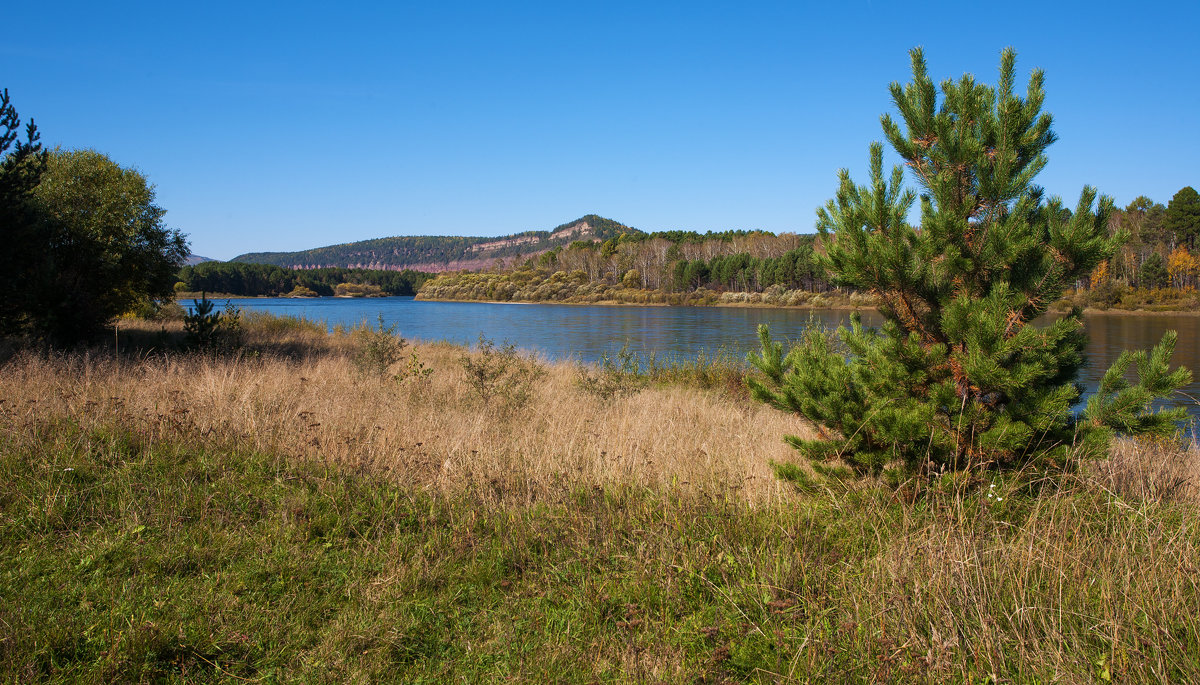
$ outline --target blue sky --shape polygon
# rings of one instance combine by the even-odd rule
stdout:
[[[879,116],[890,108],[887,84],[909,77],[908,49],[923,45],[935,80],[968,72],[993,83],[1002,47],[1015,46],[1022,80],[1034,66],[1047,71],[1047,104],[1059,136],[1039,182],[1072,205],[1086,183],[1124,204],[1141,194],[1165,203],[1181,186],[1200,186],[1200,40],[1200,3],[892,3],[850,0],[842,3],[566,2],[543,3],[401,2],[338,8],[332,3],[20,3],[6,11],[6,32],[0,44],[0,79],[23,118],[33,116],[47,144],[94,148],[144,172],[155,185],[169,224],[189,234],[194,252],[223,260],[248,251],[293,250],[390,235],[496,235],[553,226],[593,212],[645,230],[754,228],[775,231],[812,232],[816,208],[833,195],[841,166],[863,181],[869,141],[880,139]]]

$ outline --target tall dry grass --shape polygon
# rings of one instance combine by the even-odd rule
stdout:
[[[1096,463],[1091,471],[1096,483],[1125,498],[1138,501],[1186,501],[1200,504],[1200,447],[1194,436],[1186,441],[1155,439],[1123,439],[1116,441],[1110,450],[1108,459]]]
[[[59,355],[21,354],[0,368],[0,394],[25,420],[70,419],[89,425],[117,419],[132,422],[144,433],[163,439],[185,438],[215,444],[234,441],[263,451],[383,473],[426,490],[447,492],[485,488],[499,496],[558,497],[573,487],[623,485],[722,494],[761,504],[787,495],[788,488],[773,477],[769,462],[793,458],[780,436],[807,432],[797,419],[765,407],[686,387],[649,387],[631,396],[602,400],[581,389],[576,366],[538,362],[547,372],[533,384],[526,406],[481,405],[459,364],[462,348],[437,343],[405,348],[400,370],[413,352],[430,372],[425,378],[365,377],[351,361],[355,343],[352,335],[335,335],[263,321],[246,326],[247,348],[270,350],[258,356],[218,357],[195,354],[145,354],[132,360],[100,352]]]
[[[0,393],[7,415],[27,424],[68,418],[89,427],[113,421],[132,422],[148,437],[251,446],[260,451],[379,473],[432,492],[490,491],[498,497],[557,498],[572,488],[627,486],[674,492],[716,494],[755,504],[790,499],[794,490],[774,476],[771,462],[794,462],[797,456],[780,438],[786,434],[809,436],[812,430],[798,418],[752,402],[728,387],[735,383],[726,360],[680,366],[676,374],[668,368],[652,368],[633,392],[601,396],[589,391],[578,366],[523,357],[544,371],[531,386],[528,401],[514,407],[502,398],[481,402],[462,366],[462,347],[439,343],[408,346],[387,374],[365,374],[355,359],[371,329],[364,326],[329,334],[321,323],[244,313],[241,335],[247,354],[221,356],[154,351],[179,348],[179,322],[122,321],[123,355],[104,347],[73,353],[19,352],[0,365]],[[1195,442],[1123,440],[1116,441],[1107,460],[1087,465],[1077,476],[1093,486],[1136,501],[1200,501],[1200,447]],[[414,354],[426,371],[418,377],[403,378]]]

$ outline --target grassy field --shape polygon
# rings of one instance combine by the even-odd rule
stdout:
[[[326,335],[319,326],[265,317],[246,317],[239,354],[173,351],[179,332],[168,324],[122,323],[120,356],[105,348],[66,354],[13,353],[0,367],[0,679],[13,681],[300,682],[1186,682],[1200,680],[1200,452],[1184,443],[1118,444],[1109,458],[1053,480],[950,478],[892,489],[871,482],[804,495],[774,477],[770,463],[793,459],[780,436],[808,430],[798,420],[747,400],[735,369],[713,362],[632,375],[532,361],[498,348],[472,352],[442,344],[397,350],[376,330]]]

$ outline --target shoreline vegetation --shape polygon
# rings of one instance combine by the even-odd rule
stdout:
[[[584,269],[567,272],[527,266],[511,271],[472,272],[448,272],[435,275],[424,283],[416,293],[418,300],[498,302],[691,306],[753,306],[825,309],[873,309],[879,301],[868,293],[826,286],[814,291],[774,284],[759,291],[715,290],[706,287],[665,289],[640,287],[640,275],[613,282],[593,279]],[[1066,291],[1063,297],[1051,305],[1050,311],[1065,312],[1075,307],[1099,311],[1132,312],[1200,313],[1200,296],[1194,288],[1143,288],[1109,287],[1104,289],[1084,287]]]
[[[207,293],[220,293],[246,297],[310,297],[323,296],[378,297],[392,295],[413,295],[431,275],[423,272],[334,267],[301,269],[292,269],[266,264],[222,262],[206,262],[179,269],[174,287],[175,295]]]
[[[601,294],[609,299],[595,299],[595,293],[558,299],[533,300],[519,299],[504,300],[484,297],[430,295],[423,291],[416,294],[416,300],[450,302],[474,302],[494,304],[544,304],[618,306],[694,306],[847,310],[876,310],[876,301],[867,295],[837,291],[818,293],[803,291],[780,291],[776,293],[726,292],[670,293],[640,289],[625,289]],[[1200,315],[1200,299],[1161,298],[1151,291],[1132,301],[1140,304],[1104,306],[1089,302],[1085,291],[1076,291],[1050,307],[1052,313],[1063,313],[1078,305],[1086,313],[1145,315]],[[186,306],[187,301],[207,296],[210,300],[243,299],[309,299],[323,296],[315,294],[246,295],[218,292],[178,291],[174,301]],[[332,295],[344,299],[394,296],[388,292],[368,295],[350,294]],[[1169,304],[1152,304],[1164,301],[1187,302],[1186,309]]]
[[[405,344],[385,325],[329,332],[312,322],[246,311],[208,347],[189,351],[180,322],[122,319],[118,343],[66,352],[8,351],[0,359],[0,569],[0,672],[5,680],[187,682],[309,680],[596,682],[1026,681],[1192,681],[1200,679],[1200,448],[1181,439],[1119,440],[1105,460],[1081,462],[1056,475],[946,473],[889,487],[874,479],[838,482],[805,493],[775,476],[773,462],[806,469],[780,435],[813,435],[800,418],[748,400],[743,369],[716,359],[648,370],[623,357],[598,366],[551,363],[496,345]]]

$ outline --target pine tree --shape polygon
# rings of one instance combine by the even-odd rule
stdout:
[[[1109,395],[1078,419],[1070,412],[1082,392],[1075,380],[1086,344],[1079,310],[1043,327],[1032,324],[1066,288],[1112,255],[1124,236],[1109,236],[1106,227],[1112,201],[1086,186],[1072,212],[1056,198],[1046,199],[1033,179],[1048,163],[1044,151],[1055,139],[1050,115],[1043,112],[1043,72],[1033,71],[1024,98],[1014,94],[1015,52],[1003,51],[997,87],[977,83],[971,75],[941,83],[941,101],[919,48],[911,52],[913,82],[891,85],[891,96],[903,122],[882,116],[883,134],[920,185],[920,227],[906,221],[918,194],[904,187],[904,170],[898,166],[885,178],[881,143],[870,146],[870,184],[857,186],[843,169],[836,198],[818,212],[818,228],[826,249],[819,262],[840,284],[876,294],[885,322],[879,330],[865,328],[858,317],[832,335],[813,329],[788,355],[761,329],[762,353],[750,359],[766,378],[750,380],[752,395],[779,408],[798,413],[819,426],[817,439],[786,438],[802,453],[818,462],[841,459],[859,473],[879,473],[896,464],[911,472],[927,468],[1013,468],[1033,462],[1048,465],[1064,463],[1074,445],[1094,454],[1103,450],[1113,429],[1169,430],[1179,411],[1145,421],[1150,401],[1187,383],[1188,372],[1165,373],[1173,336],[1138,364],[1151,381],[1128,389],[1115,380],[1104,389]]]
[[[1176,193],[1168,204],[1163,219],[1163,226],[1169,235],[1174,237],[1181,244],[1186,245],[1193,249],[1200,246],[1200,193],[1190,186],[1186,186]]]
[[[1141,287],[1148,288],[1160,288],[1164,287],[1168,284],[1170,276],[1163,259],[1159,253],[1154,252],[1143,262],[1138,275]]]
[[[5,293],[0,299],[0,336],[20,333],[34,301],[34,286],[44,281],[52,266],[39,233],[39,220],[33,200],[33,194],[46,168],[47,154],[39,142],[40,135],[32,119],[24,126],[24,140],[21,135],[21,121],[6,88],[0,91],[0,245],[0,292]]]

